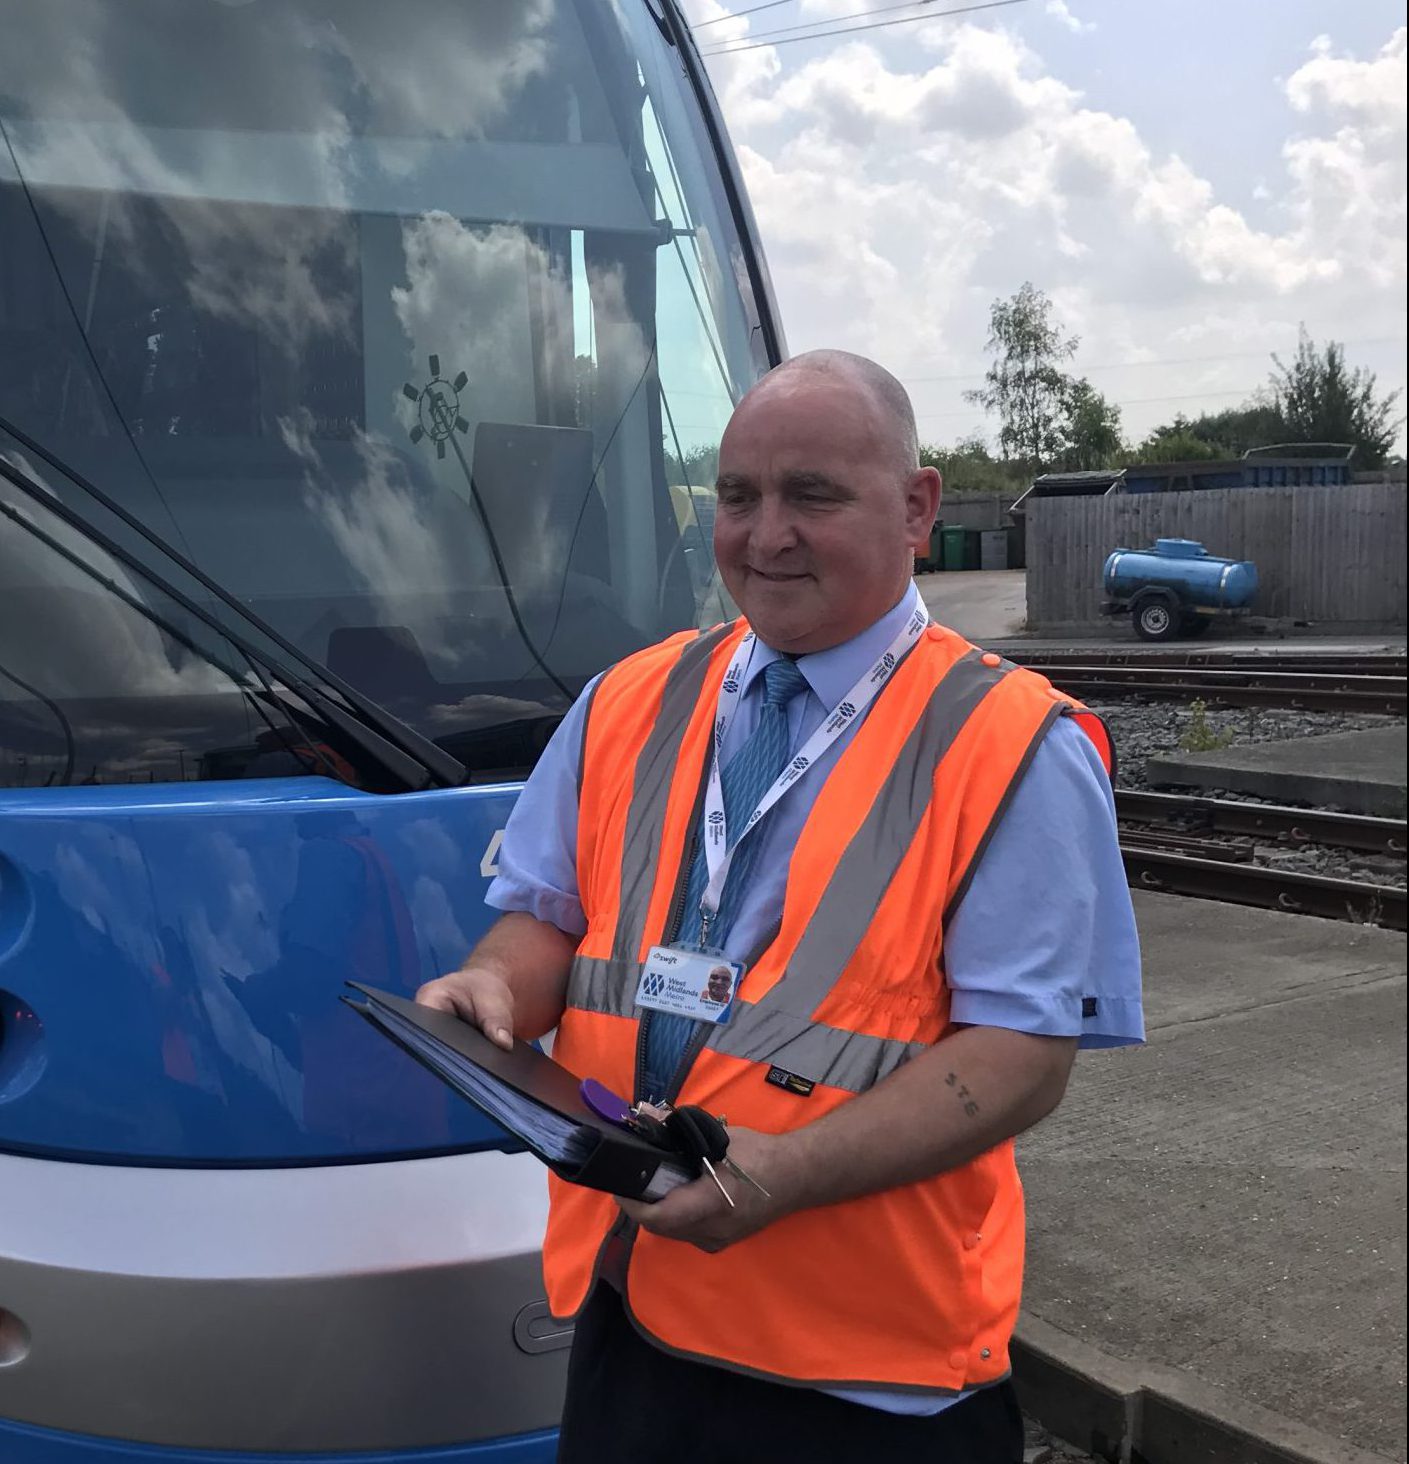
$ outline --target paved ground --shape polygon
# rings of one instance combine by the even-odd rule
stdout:
[[[1172,753],[1149,759],[1145,768],[1148,783],[1186,785],[1227,790],[1286,802],[1333,805],[1355,813],[1404,818],[1406,807],[1406,727],[1401,724],[1358,731],[1345,731],[1312,737],[1239,744],[1204,753]]]
[[[1142,1049],[1083,1055],[1062,1109],[1022,1143],[1022,1164],[1030,1201],[1031,1250],[1025,1305],[1030,1314],[1118,1358],[1170,1365],[1323,1432],[1396,1459],[1404,1457],[1405,1316],[1405,942],[1393,932],[1213,903],[1136,893],[1144,949],[1149,1045]]]
[[[916,582],[926,605],[934,619],[979,644],[1010,638],[1021,633],[1026,617],[1026,575],[1024,570],[943,572],[916,576]]]
[[[1221,637],[1211,632],[1207,637],[1155,646],[1137,640],[1127,622],[1114,623],[1107,631],[1093,630],[1077,639],[1028,636],[1024,631],[1026,619],[1026,572],[1022,570],[945,572],[917,575],[916,582],[932,617],[984,646],[1008,641],[1027,649],[1059,649],[1076,645],[1094,650],[1107,645],[1127,649],[1154,649],[1235,650],[1245,653],[1261,649],[1281,654],[1296,651],[1324,653],[1338,649],[1359,653],[1381,650],[1405,651],[1406,638],[1403,632],[1393,635],[1321,635],[1299,631],[1285,638],[1262,636]]]

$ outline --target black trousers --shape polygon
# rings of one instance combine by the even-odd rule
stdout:
[[[781,1385],[673,1357],[645,1341],[627,1318],[618,1292],[600,1283],[576,1323],[557,1464],[817,1464],[1021,1464],[1024,1451],[1022,1418],[1010,1382],[993,1386],[931,1417],[898,1416],[841,1400],[811,1389]]]

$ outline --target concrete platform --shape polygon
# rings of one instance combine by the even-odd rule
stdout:
[[[1285,802],[1336,805],[1350,812],[1404,818],[1406,810],[1406,760],[1409,744],[1404,724],[1357,731],[1239,745],[1204,753],[1178,753],[1149,759],[1145,765],[1148,782],[1224,789]]]
[[[1282,1436],[1314,1441],[1276,1451],[1191,1448],[1189,1421],[1155,1427],[1158,1400],[1146,1400],[1144,1429],[1164,1446],[1148,1458],[1231,1460],[1314,1458],[1342,1464],[1364,1450],[1399,1461],[1405,1454],[1405,944],[1403,936],[1372,928],[1137,891],[1135,898],[1144,949],[1149,1042],[1146,1048],[1082,1054],[1063,1107],[1019,1144],[1030,1209],[1025,1319],[1018,1332],[1048,1357],[1110,1358],[1116,1371],[1170,1378],[1163,1395],[1188,1394],[1206,1419],[1259,1417],[1280,1422]]]

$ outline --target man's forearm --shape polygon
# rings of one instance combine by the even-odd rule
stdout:
[[[1046,1038],[993,1027],[970,1027],[957,1032],[906,1065],[876,1087],[814,1123],[789,1133],[778,1157],[791,1209],[811,1208],[905,1184],[951,1169],[1035,1124],[1060,1103],[1077,1045],[1076,1038]]]
[[[564,1008],[568,974],[578,941],[555,927],[526,913],[513,912],[503,915],[483,937],[463,964],[465,968],[479,967],[497,974],[513,992],[515,1036],[529,1040],[538,1038],[558,1024]]]

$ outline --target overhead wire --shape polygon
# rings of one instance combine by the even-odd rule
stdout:
[[[923,11],[919,14],[866,24],[816,31],[806,35],[791,35],[787,33],[804,27],[785,27],[773,32],[762,32],[756,37],[739,37],[748,44],[728,43],[700,53],[706,57],[735,54],[768,46],[778,46],[841,35],[854,34],[881,28],[1029,3],[1031,0],[982,0],[984,2],[937,11]],[[866,14],[884,13],[873,11],[855,13],[842,19],[850,19]],[[925,6],[933,0],[912,0]],[[765,39],[770,36],[782,36],[777,40]],[[904,6],[893,6],[886,9],[908,8]]]
[[[766,0],[766,3],[750,7],[742,10],[725,13],[697,23],[689,27],[693,31],[697,31],[707,26],[719,23],[723,21],[740,18],[765,10],[771,9],[787,3],[793,3],[793,0]]]
[[[762,41],[774,36],[787,35],[802,31],[813,31],[820,26],[827,26],[854,19],[864,19],[901,10],[912,10],[933,5],[936,0],[903,0],[903,3],[882,6],[756,33],[752,32],[715,43],[716,46],[728,46],[743,42]],[[912,18],[923,18],[918,15]]]

